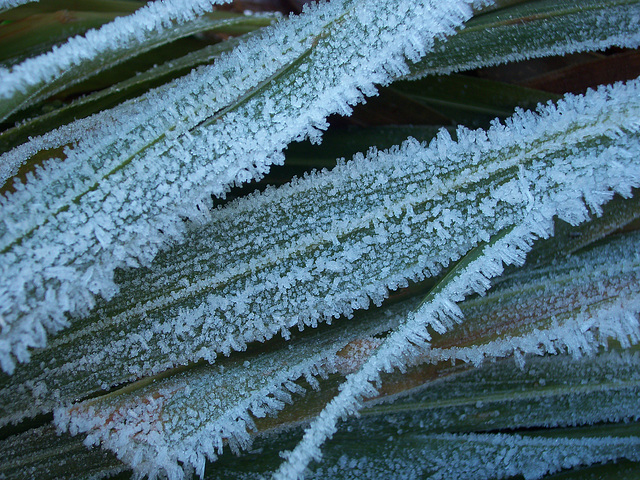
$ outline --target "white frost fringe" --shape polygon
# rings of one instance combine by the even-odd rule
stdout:
[[[206,460],[215,461],[227,443],[234,451],[249,448],[253,440],[250,432],[256,430],[254,419],[276,414],[292,401],[292,394],[304,394],[306,389],[293,382],[304,377],[313,388],[318,388],[317,376],[324,378],[340,369],[340,358],[336,353],[344,347],[349,338],[345,337],[342,341],[280,372],[264,386],[253,391],[221,414],[213,403],[204,402],[204,408],[193,408],[199,412],[198,418],[172,418],[167,415],[159,422],[159,413],[178,390],[187,398],[193,384],[207,383],[214,390],[220,378],[224,379],[226,374],[203,374],[203,378],[185,378],[161,387],[151,395],[140,395],[127,404],[113,407],[75,405],[56,409],[54,413],[54,423],[62,431],[67,431],[74,435],[81,433],[87,434],[84,444],[89,447],[100,446],[111,450],[139,476],[152,480],[164,475],[171,480],[183,480],[192,469],[203,479]],[[184,436],[170,431],[174,425],[192,422],[197,425],[201,418],[207,418],[198,426],[189,425],[188,434]]]
[[[474,291],[481,294],[485,293],[490,285],[489,279],[503,272],[503,264],[521,264],[534,239],[548,237],[553,231],[552,215],[542,215],[533,211],[521,225],[494,244],[485,248],[482,255],[470,264],[427,303],[410,315],[406,322],[391,334],[359,371],[349,376],[340,389],[340,393],[331,401],[306,430],[303,438],[294,450],[285,454],[286,459],[274,476],[274,480],[293,480],[304,478],[304,472],[311,460],[321,460],[320,446],[336,432],[338,419],[357,413],[363,398],[374,396],[377,392],[374,384],[379,383],[381,371],[390,372],[397,368],[402,369],[414,358],[420,355],[431,337],[427,331],[428,326],[439,332],[443,332],[462,319],[462,314],[456,303],[462,301],[466,295]]]
[[[82,36],[73,37],[64,44],[47,53],[26,60],[10,69],[0,69],[0,98],[9,98],[17,92],[23,92],[29,87],[55,79],[71,67],[109,52],[118,50],[133,44],[142,42],[151,32],[159,32],[171,27],[175,23],[185,23],[211,10],[213,5],[229,2],[231,0],[158,0],[144,6],[131,15],[117,18],[97,29],[91,29]]]
[[[503,338],[472,347],[452,347],[444,349],[429,349],[426,354],[428,362],[433,363],[449,360],[459,360],[479,366],[487,359],[501,358],[513,355],[518,366],[524,367],[526,355],[558,354],[565,351],[577,359],[582,356],[595,354],[600,346],[606,346],[610,340],[617,340],[623,348],[640,343],[640,323],[638,319],[640,312],[640,299],[634,295],[627,298],[618,298],[613,304],[586,314],[580,314],[575,318],[563,325],[521,336]]]
[[[423,346],[431,339],[426,327],[432,327],[435,331],[444,332],[454,323],[461,320],[462,315],[456,303],[473,291],[484,294],[489,287],[489,279],[503,272],[503,264],[521,264],[534,239],[538,237],[548,237],[552,232],[552,215],[541,215],[533,211],[524,222],[494,244],[485,248],[482,255],[470,264],[427,303],[411,314],[405,323],[392,333],[358,372],[348,376],[339,393],[325,408],[306,430],[303,438],[294,450],[285,454],[286,460],[275,474],[274,479],[287,480],[304,478],[304,471],[310,462],[321,458],[320,446],[336,432],[338,419],[356,413],[361,406],[362,399],[377,394],[374,384],[379,382],[381,371],[389,372],[396,368],[402,368],[423,351]]]

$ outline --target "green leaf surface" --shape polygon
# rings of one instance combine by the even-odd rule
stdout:
[[[0,464],[0,475],[7,480],[22,480],[28,478],[35,478],[43,480],[57,480],[94,479],[111,477],[127,470],[126,467],[112,453],[100,448],[89,449],[82,443],[82,439],[57,432],[55,427],[50,424],[45,426],[32,429],[22,434],[11,436],[0,441],[0,453],[2,460]]]
[[[131,12],[113,12],[75,11],[67,9],[49,13],[35,13],[26,17],[13,20],[8,20],[4,14],[2,18],[3,22],[0,26],[0,65],[7,68],[31,56],[43,53],[70,37],[75,35],[82,34],[91,28],[96,28],[120,16]]]
[[[545,425],[555,427],[568,421],[577,423],[620,419],[626,413],[631,418],[638,418],[633,406],[638,387],[638,352],[629,355],[610,352],[592,358],[572,359],[561,356],[531,358],[523,371],[510,358],[467,371],[443,366],[442,377],[428,382],[414,394],[389,404],[365,408],[360,418],[346,420],[325,447],[322,461],[313,465],[310,478],[376,478],[392,469],[395,474],[419,478],[503,478],[522,473],[528,478],[538,478],[550,471],[623,458],[638,461],[638,424],[624,422],[574,428],[557,428],[541,430],[517,430],[517,426]],[[255,478],[275,469],[279,461],[275,449],[289,446],[299,438],[299,431],[295,429],[256,440],[251,451],[239,457],[226,454],[207,467],[207,478]],[[503,427],[514,433],[445,433],[495,431]],[[628,373],[634,379],[632,384],[624,384]]]
[[[336,371],[343,376],[365,360],[376,345],[375,337],[401,322],[418,305],[419,297],[375,311],[364,313],[349,321],[342,320],[332,327],[309,332],[279,348],[265,346],[262,352],[254,350],[219,361],[214,366],[200,365],[163,374],[77,405],[57,421],[70,422],[71,431],[90,429],[90,439],[118,451],[129,463],[137,451],[137,458],[155,458],[158,450],[174,452],[202,442],[202,434],[220,449],[230,437],[233,445],[247,447],[255,429],[269,433],[275,426],[300,423],[313,414],[311,397],[326,398],[335,390],[335,380],[318,378],[322,392],[307,392],[302,398],[300,380]],[[528,358],[521,369],[511,357],[476,368],[442,362],[432,366],[429,355],[422,359],[428,363],[412,366],[404,374],[395,373],[384,376],[381,404],[362,411],[363,420],[350,420],[351,428],[373,416],[384,417],[396,429],[407,431],[426,429],[430,432],[475,432],[514,428],[551,427],[626,420],[637,417],[636,402],[640,385],[640,360],[636,348],[630,351],[601,353],[597,356],[573,359],[564,355]],[[517,293],[503,285],[480,301],[470,300],[461,305],[467,319],[465,324],[433,340],[432,349],[466,347],[472,338],[476,345],[483,345],[482,329],[512,338],[521,333],[525,315],[519,322],[496,328],[494,324],[475,321],[517,315],[514,306],[504,301],[506,289],[518,308],[534,310],[552,303],[547,298],[528,300],[534,307],[521,303],[535,288],[538,268],[527,268],[522,277],[531,279],[529,284],[521,285]],[[562,273],[594,259],[607,261],[609,268],[597,276],[597,262],[591,268],[594,272],[588,276],[592,285],[612,282],[617,264],[622,271],[635,268],[626,264],[629,252],[609,247],[621,242],[615,239],[579,256],[587,258],[579,262],[569,258],[545,274],[548,293],[563,298],[556,285],[567,282],[563,278],[570,277],[573,283],[579,283],[579,277]],[[260,422],[257,418],[284,408],[282,418]],[[569,303],[564,303],[566,310],[553,312],[554,318],[576,315]],[[157,443],[159,434],[166,438],[166,443]],[[229,430],[231,422],[236,422],[237,430]],[[400,397],[390,404],[384,398]],[[146,445],[147,431],[154,432]],[[369,431],[367,436],[377,438],[375,432]],[[456,345],[452,338],[462,339]]]
[[[267,338],[298,325],[316,325],[318,321],[368,306],[370,297],[378,304],[386,294],[386,286],[394,289],[411,279],[440,273],[443,268],[496,231],[518,222],[534,198],[541,202],[555,191],[575,195],[583,174],[564,166],[561,174],[552,173],[558,164],[608,153],[612,144],[621,145],[621,138],[611,138],[608,129],[618,130],[618,124],[607,127],[602,119],[615,115],[611,112],[571,124],[572,138],[550,129],[524,143],[505,134],[511,144],[482,152],[483,160],[463,152],[454,167],[432,165],[431,154],[464,147],[443,137],[429,148],[414,141],[397,150],[376,154],[381,165],[374,170],[359,167],[375,161],[363,159],[329,173],[313,176],[282,189],[214,211],[208,224],[191,230],[189,241],[161,254],[151,269],[124,271],[120,281],[121,294],[109,302],[103,302],[88,318],[77,320],[72,328],[56,337],[49,348],[35,353],[34,363],[42,368],[25,367],[3,381],[15,387],[28,380],[49,386],[37,395],[50,406],[52,397],[44,392],[66,390],[60,398],[77,398],[97,390],[203,358],[213,360],[215,353],[241,349],[249,341]],[[9,391],[2,397],[15,399],[4,407],[3,417],[18,414],[21,405]],[[524,169],[532,169],[531,191],[522,192]],[[584,216],[582,203],[565,200],[562,208],[573,205]],[[439,215],[445,205],[449,212],[459,212],[445,220]],[[456,252],[445,239],[460,238]],[[506,193],[494,196],[494,185],[501,185]],[[627,139],[632,149],[637,134],[629,132]],[[198,335],[186,335],[186,325],[197,330]],[[387,179],[380,179],[385,164],[389,168]],[[404,162],[405,170],[396,171],[396,162]],[[622,119],[630,104],[621,104]],[[435,178],[434,169],[446,169]],[[330,294],[338,285],[341,295]],[[583,167],[590,171],[595,165],[588,163]],[[316,258],[313,266],[305,259]],[[129,367],[121,368],[124,357]],[[39,404],[27,401],[32,409]]]
[[[562,100],[559,115],[520,113],[487,133],[462,130],[437,133],[430,123],[481,126],[557,96],[472,76],[432,75],[526,58],[640,44],[640,0],[500,0],[484,8],[455,35],[435,35],[436,52],[411,66],[412,81],[395,82],[353,118],[354,127],[329,128],[322,145],[286,143],[313,135],[330,113],[346,114],[377,86],[341,80],[323,90],[308,90],[337,71],[361,61],[380,40],[379,58],[400,58],[378,78],[366,67],[357,75],[383,84],[406,73],[403,63],[432,38],[429,29],[388,55],[389,40],[425,2],[365,2],[344,3],[344,12],[314,30],[300,22],[290,51],[273,34],[298,21],[295,17],[263,31],[202,48],[201,35],[137,49],[80,67],[83,82],[64,81],[17,103],[14,118],[33,117],[0,135],[0,149],[2,160],[15,158],[27,186],[5,187],[0,221],[3,263],[21,259],[13,271],[0,264],[0,359],[5,370],[20,362],[12,376],[0,373],[0,478],[92,478],[166,475],[172,480],[194,473],[204,478],[265,478],[286,458],[293,479],[304,473],[309,478],[614,478],[636,478],[640,469],[640,267],[639,198],[609,200],[616,191],[627,198],[638,184],[638,80],[632,93],[598,92]],[[142,4],[138,2],[42,0],[0,13],[0,56],[11,62],[61,41],[60,8],[78,13],[77,32]],[[263,174],[286,147],[286,164],[260,184],[230,192],[241,199],[209,202],[209,194]],[[219,23],[221,38],[260,28],[276,17],[259,16]],[[254,194],[268,182],[279,185],[310,168],[335,167],[335,172],[313,173],[286,186]],[[520,263],[534,238],[549,235],[555,222],[555,237],[535,244],[524,268],[503,271],[502,263]],[[345,420],[321,453],[319,447],[339,417],[363,408],[360,417]],[[36,168],[38,157],[66,156],[62,170]],[[62,324],[52,327],[38,309],[43,297]],[[167,100],[185,73],[195,87]],[[32,281],[16,303],[5,288]],[[584,71],[622,64],[629,55],[612,62],[584,63]],[[360,155],[348,165],[336,160],[374,147],[392,149]],[[377,33],[354,49],[354,38],[373,30]],[[60,88],[70,102],[46,99]],[[408,135],[431,143],[430,147],[410,141],[396,148]],[[543,72],[541,85],[563,72]],[[60,248],[64,262],[47,264]],[[228,177],[196,176],[217,169]],[[239,54],[240,69],[224,62]],[[68,307],[85,293],[85,304]],[[301,426],[313,422],[303,440]]]
[[[423,104],[452,119],[455,123],[464,125],[468,127],[488,127],[491,121],[497,118],[503,119],[513,114],[516,107],[527,109],[535,109],[538,104],[558,100],[558,96],[541,91],[484,79],[452,74],[447,76],[428,77],[419,80],[395,82],[389,89],[397,93]]]

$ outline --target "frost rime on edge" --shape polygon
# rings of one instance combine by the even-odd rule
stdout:
[[[117,18],[97,29],[91,29],[82,36],[79,35],[70,39],[64,44],[47,53],[26,60],[8,69],[0,67],[0,98],[9,98],[16,92],[21,92],[28,88],[51,80],[59,76],[72,66],[79,65],[84,61],[93,59],[110,51],[116,51],[130,44],[142,41],[149,32],[161,31],[172,26],[173,22],[184,23],[211,10],[213,5],[225,3],[231,0],[159,0],[143,6],[130,16]],[[25,3],[23,0],[16,3]]]

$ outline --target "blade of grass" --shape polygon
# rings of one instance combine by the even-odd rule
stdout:
[[[585,0],[578,3],[567,0],[542,0],[513,6],[475,17],[468,22],[463,30],[445,41],[438,41],[433,53],[413,65],[409,77],[413,79],[435,74],[445,74],[532,58],[603,49],[614,46],[636,48],[640,45],[640,37],[636,20],[640,6],[638,0]]]
[[[99,91],[81,97],[48,112],[23,121],[0,134],[0,151],[6,152],[19,145],[28,141],[29,137],[43,134],[76,119],[87,117],[98,112],[115,106],[119,103],[143,94],[147,91],[188,73],[195,67],[213,62],[223,54],[238,46],[240,39],[232,38],[226,41],[211,45],[160,65]],[[211,22],[212,31],[220,31],[230,26],[241,27],[246,30],[257,29],[272,24],[277,17],[266,15],[259,16],[238,16],[235,21]],[[16,174],[24,178],[27,172],[33,171],[38,159],[23,163],[21,170],[13,175],[6,173],[1,178],[7,178]],[[65,141],[72,143],[77,139],[68,136]],[[29,157],[21,152],[17,155]],[[11,186],[5,183],[5,188]],[[214,22],[218,27],[213,27]]]
[[[58,432],[54,426],[50,424],[0,441],[0,455],[3,460],[0,464],[0,473],[5,480],[22,480],[26,478],[37,478],[41,480],[64,480],[109,478],[128,469],[112,454],[106,450],[97,448],[89,450],[80,440],[69,435]]]
[[[31,56],[45,52],[73,35],[83,34],[91,28],[96,28],[126,13],[122,12],[105,12],[61,10],[53,13],[35,13],[24,18],[11,21],[6,19],[0,27],[0,65],[6,68]]]

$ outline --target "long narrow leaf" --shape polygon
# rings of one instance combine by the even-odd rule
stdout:
[[[503,479],[522,474],[526,480],[540,479],[546,474],[579,466],[618,460],[623,458],[639,461],[640,436],[618,437],[549,438],[511,434],[440,434],[426,435],[407,433],[394,438],[384,449],[377,449],[366,456],[356,454],[351,457],[344,455],[335,464],[319,469],[307,478],[375,479],[387,472],[389,463],[394,466],[394,472],[402,478],[456,479]],[[351,444],[352,448],[357,451],[357,445]]]
[[[186,32],[177,31],[179,36],[163,35],[164,30],[177,24],[183,24],[210,10],[214,4],[224,3],[229,0],[171,0],[163,2],[153,2],[143,7],[129,17],[119,18],[95,30],[91,30],[83,36],[73,37],[64,44],[48,53],[25,61],[8,69],[0,68],[0,119],[4,120],[12,113],[22,108],[46,91],[46,96],[57,92],[71,79],[78,81],[86,77],[88,69],[93,75],[109,64],[106,59],[110,57],[111,62],[120,61],[137,53],[144,48],[149,49],[168,40],[193,33],[188,26]]]
[[[184,215],[197,221],[209,199],[211,194],[223,195],[230,185],[262,176],[270,164],[282,162],[282,151],[291,140],[317,135],[317,126],[324,126],[326,116],[335,112],[350,113],[351,105],[363,101],[363,93],[375,94],[374,83],[385,83],[407,69],[407,59],[417,60],[438,36],[448,34],[472,13],[467,0],[399,4],[388,0],[342,1],[320,4],[299,17],[266,30],[259,38],[246,42],[221,61],[136,101],[103,114],[103,120],[78,146],[68,152],[66,161],[52,160],[34,177],[2,200],[0,234],[2,315],[8,327],[2,334],[1,366],[11,372],[15,364],[10,353],[20,361],[28,361],[28,348],[45,345],[45,331],[55,331],[69,325],[64,312],[84,313],[93,303],[95,294],[108,298],[114,295],[113,271],[117,266],[148,264],[163,245],[184,235]],[[248,58],[253,68],[247,69]]]
[[[60,435],[52,424],[43,427],[32,429],[27,432],[9,437],[0,441],[0,453],[2,460],[0,467],[0,475],[7,480],[23,480],[27,478],[36,478],[40,480],[69,480],[109,478],[126,471],[126,466],[119,462],[115,456],[102,449],[88,449],[77,439],[67,435]]]
[[[409,141],[400,148],[359,157],[329,173],[314,175],[281,189],[245,199],[211,213],[210,221],[189,233],[188,242],[160,256],[146,274],[123,275],[122,296],[100,306],[89,320],[81,321],[36,356],[35,366],[20,368],[13,377],[3,378],[3,423],[52,409],[58,402],[70,401],[90,392],[201,359],[213,361],[219,353],[242,349],[247,342],[265,339],[300,325],[311,325],[367,306],[372,298],[378,304],[390,289],[438,272],[479,243],[507,228],[532,229],[547,237],[555,214],[576,224],[587,217],[583,199],[595,210],[611,196],[610,187],[626,194],[638,182],[637,127],[634,123],[638,81],[567,99],[539,110],[541,114],[521,113],[504,126],[496,125],[488,132],[459,130],[456,144],[444,132],[429,146]],[[450,238],[458,238],[456,250],[451,247]]]
[[[461,452],[456,442],[446,447],[442,445],[439,453],[422,450],[427,445],[416,439],[439,438],[458,439],[461,443],[476,436],[464,433],[474,432],[485,438],[501,438],[503,442],[510,442],[510,435],[486,435],[503,429],[538,436],[559,438],[560,444],[566,440],[586,438],[615,440],[609,451],[612,459],[623,451],[619,448],[627,437],[638,435],[638,424],[628,424],[638,419],[637,402],[640,358],[636,349],[634,353],[616,351],[578,359],[561,355],[530,358],[522,369],[510,358],[486,364],[476,369],[461,369],[450,364],[441,364],[433,376],[414,392],[393,401],[365,407],[360,418],[350,418],[343,422],[335,436],[327,443],[322,461],[313,464],[307,474],[308,478],[350,478],[367,472],[356,469],[360,464],[380,479],[398,474],[397,467],[409,478],[424,478],[430,475],[454,478],[464,474],[474,479],[486,459],[481,452],[468,451],[464,456],[469,470],[453,472],[448,468],[461,467],[455,456]],[[299,436],[299,427],[256,440],[251,450],[238,457],[228,452],[206,468],[205,478],[269,478],[269,473],[276,469],[279,460],[278,451],[284,445],[291,445]],[[521,475],[533,474],[532,463],[536,462],[540,470],[550,469],[556,459],[568,454],[569,448],[556,457],[551,449],[543,448],[533,455],[522,453],[519,460],[504,458],[504,462],[485,472],[489,479],[499,476],[500,468],[522,468]],[[439,455],[447,455],[452,461],[449,465],[435,462]],[[411,368],[403,375],[393,373],[392,377],[411,377],[417,373]],[[595,457],[585,457],[583,465],[603,461]],[[534,429],[543,425],[555,428],[544,431]],[[566,428],[574,425],[582,425],[578,428]]]
[[[42,139],[29,141],[29,137],[45,134],[62,125],[78,118],[82,118],[114,106],[120,102],[143,94],[151,88],[160,85],[179,76],[187,74],[194,68],[206,64],[212,63],[219,58],[222,53],[230,51],[241,41],[235,37],[226,41],[214,44],[154,67],[104,89],[76,99],[61,107],[21,122],[0,134],[0,151],[8,152],[21,144],[22,147],[0,157],[0,182],[15,175],[20,167],[24,168],[35,152],[29,151],[29,145],[39,144],[39,148],[47,148],[46,140]],[[272,24],[278,17],[264,14],[231,16],[224,20],[204,20],[197,23],[202,27],[217,32],[233,27],[245,30],[257,29]],[[72,144],[84,134],[83,128],[75,128],[73,133],[68,130],[66,136],[57,138],[58,142],[51,145]]]
[[[612,47],[637,48],[640,44],[640,34],[637,28],[640,3],[636,0],[583,0],[578,3],[568,0],[545,0],[533,2],[528,2],[472,19],[464,30],[444,42],[437,42],[433,53],[411,67],[410,79],[433,74],[444,74],[533,58],[604,49]]]

